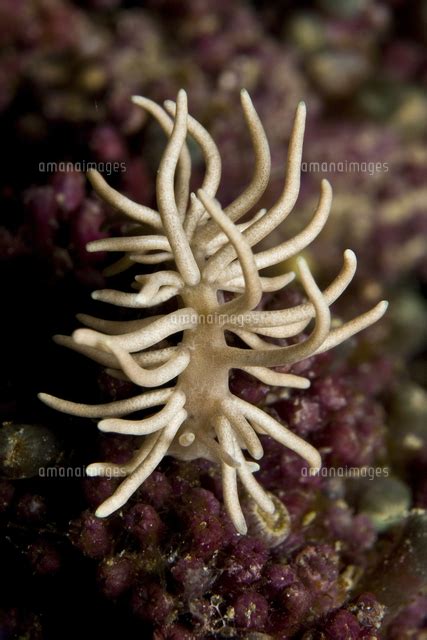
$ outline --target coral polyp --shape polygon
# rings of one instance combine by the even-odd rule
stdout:
[[[239,498],[238,481],[263,512],[273,514],[275,503],[254,477],[264,452],[259,435],[267,434],[302,457],[315,470],[322,464],[318,451],[263,410],[234,395],[229,388],[230,369],[241,369],[268,385],[304,389],[310,385],[309,379],[275,370],[277,366],[290,365],[328,350],[380,319],[388,304],[383,301],[369,311],[332,329],[330,307],[352,281],[357,265],[352,251],[345,251],[342,270],[323,292],[319,289],[304,258],[297,258],[298,276],[308,298],[306,303],[282,310],[264,311],[257,309],[264,292],[279,291],[294,279],[294,272],[273,277],[261,276],[260,271],[296,256],[314,240],[326,222],[331,208],[332,190],[327,180],[322,181],[319,202],[310,223],[299,234],[269,249],[254,251],[254,247],[276,229],[292,211],[298,197],[305,118],[305,104],[298,105],[290,141],[284,189],[272,208],[259,210],[249,221],[237,222],[255,207],[268,185],[270,170],[270,152],[265,132],[246,90],[241,93],[242,108],[255,151],[254,177],[243,193],[223,209],[215,198],[221,175],[221,161],[217,147],[208,132],[188,114],[186,92],[180,90],[176,104],[167,101],[164,109],[146,98],[136,97],[132,100],[155,117],[169,138],[156,178],[157,210],[135,203],[109,186],[97,171],[91,170],[88,177],[99,196],[142,227],[133,237],[109,238],[89,243],[88,251],[124,252],[124,258],[108,269],[112,275],[137,264],[158,265],[156,272],[135,276],[134,293],[106,289],[94,292],[93,298],[113,305],[137,309],[151,308],[176,297],[177,311],[130,321],[111,321],[84,315],[78,317],[86,328],[77,329],[71,337],[57,336],[56,341],[81,353],[107,368],[112,375],[127,379],[143,389],[138,396],[101,405],[83,405],[40,393],[41,400],[55,409],[73,415],[101,419],[97,426],[101,431],[142,437],[142,445],[126,465],[99,462],[89,465],[86,472],[93,477],[114,474],[126,476],[113,495],[99,506],[95,515],[105,518],[123,506],[167,454],[182,460],[205,458],[221,465],[225,508],[238,532],[244,534],[248,530]],[[200,147],[206,168],[201,188],[190,195],[191,158],[185,141],[189,134]],[[124,419],[132,413],[156,407],[160,410],[142,419]],[[178,345],[154,348],[165,339],[183,333]],[[229,346],[225,332],[235,334],[247,347]],[[287,347],[274,344],[265,338],[291,339]],[[313,327],[307,337],[300,337],[313,320]],[[144,233],[147,224],[153,228],[154,234]]]

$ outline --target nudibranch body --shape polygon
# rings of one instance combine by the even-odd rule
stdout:
[[[51,407],[69,414],[101,419],[97,426],[101,431],[142,436],[142,444],[127,465],[96,462],[86,468],[91,477],[116,474],[126,476],[113,495],[100,505],[95,514],[104,518],[123,506],[167,454],[186,461],[203,457],[221,465],[225,507],[237,530],[243,534],[248,530],[238,494],[238,481],[265,515],[275,513],[275,502],[253,477],[264,451],[258,435],[267,434],[305,459],[313,470],[322,465],[318,451],[261,409],[233,395],[229,388],[230,369],[241,369],[269,385],[305,389],[311,383],[304,377],[276,371],[275,367],[292,364],[328,350],[380,319],[388,304],[383,301],[369,311],[336,328],[331,328],[330,307],[351,282],[357,265],[354,253],[345,250],[342,270],[324,291],[319,290],[304,258],[297,258],[298,274],[308,301],[284,310],[262,311],[256,309],[264,292],[278,291],[294,280],[294,272],[272,277],[260,276],[262,270],[295,257],[314,240],[323,227],[331,209],[332,191],[328,181],[322,180],[319,202],[310,223],[299,234],[269,249],[257,251],[253,249],[289,216],[298,198],[305,119],[305,104],[298,105],[290,141],[284,188],[277,202],[269,210],[261,209],[246,223],[237,222],[257,205],[268,184],[270,171],[270,153],[266,135],[246,90],[241,93],[242,106],[255,152],[254,177],[243,193],[223,209],[215,198],[221,175],[221,161],[217,147],[208,132],[188,114],[186,92],[180,90],[176,104],[167,101],[164,109],[146,98],[136,97],[132,100],[156,118],[169,138],[159,167],[156,186],[157,210],[135,203],[109,186],[95,169],[89,172],[89,179],[100,197],[142,226],[141,233],[128,237],[103,239],[88,244],[88,251],[124,251],[124,256],[109,271],[112,275],[136,264],[158,265],[156,272],[135,276],[134,293],[107,289],[93,292],[93,298],[113,305],[141,309],[157,306],[173,297],[178,299],[178,309],[172,313],[128,321],[109,321],[85,315],[77,316],[86,327],[76,330],[71,337],[57,336],[56,341],[81,353],[107,368],[112,375],[124,377],[142,388],[138,396],[101,405],[83,405],[40,393],[40,398]],[[191,158],[185,141],[188,135],[200,146],[206,167],[203,183],[196,194],[190,193]],[[312,330],[304,340],[283,347],[272,343],[267,338],[293,338],[302,334],[313,320]],[[180,344],[155,349],[159,342],[183,332]],[[228,346],[225,332],[235,333],[247,348]],[[142,419],[123,418],[136,412],[156,407],[160,410]],[[233,297],[225,302],[223,292],[232,292]],[[142,232],[148,224],[153,230],[152,235]]]

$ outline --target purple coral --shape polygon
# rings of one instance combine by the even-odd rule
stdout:
[[[421,1],[414,2],[409,17],[405,3],[323,2],[312,8],[298,3],[187,2],[185,8],[171,0],[151,0],[141,8],[115,0],[41,4],[32,0],[27,3],[5,2],[0,10],[1,33],[6,46],[0,58],[0,101],[5,145],[14,149],[19,165],[10,158],[2,180],[3,227],[0,231],[0,251],[7,297],[11,294],[4,319],[9,337],[2,372],[1,410],[6,421],[49,424],[60,437],[68,431],[67,455],[84,447],[83,460],[69,459],[71,465],[88,462],[88,449],[121,463],[132,451],[132,443],[94,442],[80,422],[51,418],[33,406],[34,378],[57,382],[59,367],[75,380],[74,359],[54,356],[46,337],[64,323],[63,318],[86,304],[75,280],[87,287],[102,286],[99,263],[83,252],[84,237],[70,222],[82,204],[82,174],[66,173],[53,179],[37,173],[39,160],[61,158],[64,151],[75,161],[107,154],[106,144],[88,149],[95,132],[105,121],[129,156],[126,172],[114,177],[114,184],[137,201],[151,203],[154,156],[161,143],[161,133],[146,125],[137,108],[129,103],[129,95],[140,90],[157,99],[169,98],[185,79],[197,117],[209,125],[225,156],[222,195],[229,202],[245,183],[251,169],[249,144],[238,118],[228,130],[236,86],[249,87],[271,138],[275,176],[282,161],[292,104],[303,95],[308,97],[314,117],[304,152],[306,161],[369,160],[389,163],[389,172],[335,172],[335,222],[311,250],[332,266],[343,237],[350,236],[361,257],[362,269],[355,291],[368,302],[373,294],[372,273],[394,298],[400,324],[389,349],[398,355],[399,371],[422,382],[424,315],[416,326],[412,313],[421,311],[420,283],[426,278],[425,258],[417,252],[417,239],[423,235],[425,160],[424,112],[419,92],[426,76],[422,42],[425,19]],[[115,529],[112,539],[114,549],[98,559],[85,558],[68,529],[84,508],[94,509],[114,491],[114,481],[85,479],[80,493],[81,480],[0,480],[0,520],[10,542],[1,545],[2,582],[0,628],[6,637],[46,638],[81,635],[82,624],[93,636],[116,637],[124,631],[160,640],[192,640],[220,634],[242,636],[259,631],[237,629],[227,613],[244,590],[215,607],[211,599],[231,545],[229,533],[205,560],[191,554],[193,541],[182,514],[188,489],[200,485],[221,500],[220,480],[212,468],[164,463],[142,486],[135,500],[153,506],[167,529],[155,549],[170,564],[143,563],[136,539]],[[366,517],[354,512],[344,482],[302,477],[295,457],[284,456],[265,436],[261,484],[281,497],[292,515],[292,537],[287,546],[270,551],[255,590],[269,602],[269,617],[259,632],[279,637],[343,634],[351,613],[360,625],[359,640],[383,636],[395,640],[425,633],[426,598],[418,598],[385,630],[378,629],[383,615],[378,599],[354,600],[328,617],[316,618],[306,604],[307,591],[296,578],[295,555],[314,539],[338,546],[343,572],[348,564],[364,567],[377,554],[376,537]],[[311,378],[320,398],[294,393],[284,402],[311,412],[294,426],[320,446],[331,447],[329,465],[373,460],[385,452],[384,416],[362,429],[363,413],[370,414],[394,386],[372,353],[382,349],[383,333],[321,363],[322,356],[297,364],[291,372]],[[129,560],[142,582],[167,580],[180,622],[156,618],[152,625],[134,628],[128,606],[133,583],[123,570]],[[353,76],[347,86],[353,99],[337,102],[322,98],[327,87],[317,71],[317,90],[304,72],[323,49],[340,72],[347,62],[341,51],[357,52],[351,60],[367,59],[371,77],[357,92]],[[49,527],[49,543],[69,557],[60,574],[37,575],[23,552],[34,542],[40,550],[39,528]],[[427,506],[423,450],[407,450],[393,430],[398,470],[404,454],[415,506]],[[18,194],[34,185],[48,190],[45,210],[32,214]],[[15,367],[17,334],[29,335],[26,321],[30,307],[39,340],[25,339],[26,367]],[[243,374],[236,392],[263,406],[266,400],[264,387]],[[279,595],[296,582],[294,601],[305,614],[296,613],[292,626],[283,610]],[[358,445],[353,450],[337,436],[322,438],[338,418]],[[304,175],[303,208],[309,207],[319,174]],[[31,519],[32,504],[51,504],[43,520]],[[348,405],[328,408],[328,396],[340,398],[344,384]],[[366,371],[364,386],[351,387],[361,361]],[[120,604],[100,606],[99,590]],[[141,159],[141,143],[149,139],[150,152]],[[345,316],[352,304],[348,298],[338,310]],[[23,303],[22,289],[30,273],[32,279]],[[336,74],[334,80],[345,89],[346,76]],[[358,410],[352,393],[365,396]],[[78,376],[81,388],[88,386],[87,376]],[[109,397],[100,380],[99,397]],[[201,159],[193,158],[196,168],[201,176]],[[395,394],[403,400],[400,380]],[[199,58],[209,71],[201,72]],[[44,374],[36,370],[42,360]],[[70,247],[71,230],[76,247]],[[413,418],[400,423],[414,425]]]

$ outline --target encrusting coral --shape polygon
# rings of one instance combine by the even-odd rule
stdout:
[[[313,470],[321,466],[319,452],[262,410],[232,394],[229,388],[230,369],[241,369],[269,385],[305,389],[311,384],[306,378],[273,370],[277,366],[290,365],[332,348],[380,319],[388,304],[383,301],[369,311],[336,328],[331,328],[330,305],[342,294],[354,276],[357,261],[352,251],[345,251],[343,269],[323,292],[318,288],[303,257],[297,260],[299,276],[309,302],[275,312],[256,310],[263,293],[278,291],[292,281],[294,273],[271,277],[259,276],[259,271],[297,255],[315,239],[327,220],[333,195],[329,183],[323,179],[318,205],[309,224],[293,238],[266,250],[256,252],[252,249],[282,223],[291,212],[298,196],[305,117],[305,104],[298,105],[289,147],[285,184],[279,199],[269,210],[262,209],[247,222],[236,223],[258,203],[267,186],[270,172],[270,153],[265,133],[247,92],[241,93],[243,111],[255,152],[254,178],[241,195],[223,209],[215,199],[221,176],[221,161],[216,145],[207,131],[187,113],[187,94],[181,89],[176,103],[165,102],[165,110],[146,98],[134,97],[133,101],[153,115],[169,137],[156,180],[158,211],[135,203],[110,187],[94,169],[88,175],[99,196],[136,222],[153,227],[157,234],[122,237],[89,242],[88,251],[121,251],[126,255],[108,271],[113,275],[135,264],[176,265],[134,278],[136,293],[107,290],[95,291],[92,298],[118,306],[139,309],[156,306],[176,296],[180,308],[168,314],[129,321],[109,321],[81,314],[78,319],[89,328],[78,329],[71,337],[57,336],[56,341],[85,355],[108,368],[111,374],[152,390],[128,399],[100,405],[83,405],[40,393],[40,400],[59,411],[83,417],[102,418],[97,427],[104,432],[145,436],[142,445],[128,464],[94,463],[86,468],[90,476],[127,476],[112,496],[97,507],[96,516],[106,517],[123,506],[167,454],[186,461],[204,457],[221,465],[225,507],[237,530],[243,534],[248,530],[238,496],[238,479],[262,511],[273,513],[276,505],[253,476],[260,466],[244,457],[243,450],[257,461],[264,455],[258,434],[267,434],[305,459]],[[188,133],[200,147],[207,167],[201,188],[190,195],[191,158],[185,141]],[[307,338],[286,346],[277,346],[262,337],[295,339],[302,333],[314,318],[314,327]],[[161,405],[161,411],[142,419],[124,419],[120,417]],[[149,349],[165,339],[183,331],[181,343],[164,348]],[[225,332],[234,333],[248,348],[228,346]],[[176,378],[174,386],[162,387]],[[235,295],[226,301],[224,292]]]

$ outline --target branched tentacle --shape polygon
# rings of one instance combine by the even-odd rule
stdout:
[[[197,313],[191,308],[183,308],[160,318],[145,326],[140,329],[124,335],[110,336],[110,343],[126,349],[129,353],[133,353],[149,347],[174,334],[195,327],[198,321]],[[105,350],[105,335],[90,329],[79,329],[74,332],[72,337],[76,343],[99,348]]]
[[[241,91],[241,98],[242,106],[254,148],[255,156],[255,171],[251,182],[243,193],[236,199],[226,207],[224,211],[230,220],[234,221],[240,218],[256,204],[264,192],[269,180],[271,161],[268,142],[262,125],[250,99],[249,94],[245,91]],[[199,234],[196,238],[199,243],[205,244],[214,238],[217,232],[213,223],[207,223],[205,227],[202,227]]]
[[[286,428],[269,415],[260,409],[239,398],[235,397],[233,402],[236,402],[244,416],[257,427],[261,427],[262,432],[266,433],[282,444],[296,453],[306,460],[313,469],[318,469],[321,465],[321,460],[318,451],[308,443],[298,436]]]
[[[226,449],[219,444],[214,438],[201,432],[199,432],[197,438],[202,444],[211,454],[213,459],[217,461],[222,462],[234,468],[240,467],[240,462],[237,460],[235,452],[231,453],[228,449]]]
[[[180,91],[178,95],[176,116],[172,133],[161,161],[157,177],[157,195],[159,209],[166,235],[171,247],[177,267],[187,285],[196,285],[200,280],[200,272],[183,228],[175,200],[174,187],[174,177],[176,165],[187,134],[187,98],[185,92]]]
[[[163,316],[152,316],[148,318],[143,318],[135,320],[125,321],[112,321],[99,318],[86,314],[77,314],[77,319],[87,327],[101,332],[113,335],[118,335],[135,331],[146,326],[152,322]]]
[[[222,313],[237,314],[253,308],[259,303],[262,295],[262,289],[259,275],[253,260],[253,255],[251,250],[234,224],[229,220],[216,201],[212,199],[206,194],[199,189],[198,196],[199,198],[211,215],[226,234],[235,248],[241,264],[245,285],[245,291],[240,297],[226,304],[222,305],[221,310]],[[203,272],[203,277],[210,281],[205,269]]]
[[[245,328],[270,327],[286,325],[310,319],[315,316],[315,308],[313,304],[309,302],[291,308],[278,311],[262,311],[264,312],[253,311],[243,315],[239,320]],[[348,286],[352,280],[356,270],[357,262],[355,254],[350,250],[346,250],[344,254],[344,261],[343,266],[337,277],[333,281],[323,292],[323,296],[329,307],[338,299]],[[233,323],[233,317],[229,320]]]
[[[294,280],[295,276],[296,275],[292,272],[273,277],[260,277],[261,286],[263,293],[279,291],[289,284]],[[217,281],[222,290],[231,291],[240,293],[244,291],[245,286],[243,277],[237,277],[239,278],[234,278],[227,281]]]
[[[242,367],[243,370],[252,375],[267,385],[276,386],[280,386],[292,388],[306,389],[310,387],[310,381],[306,378],[292,374],[276,372],[264,367]]]
[[[153,416],[140,420],[126,420],[114,418],[104,419],[99,422],[98,427],[101,431],[132,435],[147,435],[164,428],[177,412],[182,409],[185,403],[185,395],[179,391],[174,391],[166,403],[165,407]]]
[[[154,369],[143,369],[130,354],[124,349],[112,343],[111,339],[107,339],[104,344],[109,348],[116,358],[122,370],[131,381],[135,384],[142,387],[152,387],[159,386],[172,380],[185,370],[190,361],[190,354],[188,350],[184,348],[179,348],[173,356],[165,363]]]
[[[160,264],[164,262],[170,262],[174,260],[174,255],[170,252],[152,252],[154,253],[131,254],[129,258],[134,263],[144,264],[149,265]]]
[[[273,502],[266,492],[255,479],[251,470],[248,466],[239,448],[238,453],[238,457],[241,458],[241,464],[237,470],[237,473],[243,485],[248,493],[264,512],[272,514],[276,508],[275,507]]]
[[[94,169],[90,169],[87,175],[93,187],[101,199],[105,201],[115,208],[120,210],[132,219],[142,224],[147,224],[159,229],[163,228],[159,213],[147,207],[134,202],[116,190],[109,186],[98,171]]]
[[[218,148],[210,135],[203,126],[187,114],[187,127],[190,134],[199,145],[202,151],[204,158],[206,170],[202,185],[202,189],[211,197],[215,197],[221,178],[221,160]],[[200,202],[193,198],[184,223],[184,227],[187,237],[191,240],[199,222],[204,214],[204,209]],[[165,101],[165,107],[175,118],[176,112],[176,105],[170,101]]]
[[[329,350],[337,346],[357,333],[367,328],[382,318],[388,307],[388,301],[381,301],[373,308],[367,312],[358,316],[340,327],[332,330],[322,345],[317,348],[314,352],[314,354],[319,354]]]
[[[229,347],[225,350],[230,363],[237,368],[244,366],[276,366],[295,363],[308,357],[314,353],[316,349],[320,348],[329,333],[330,325],[330,313],[329,308],[321,292],[317,286],[304,259],[300,258],[298,262],[301,279],[304,287],[316,311],[316,321],[313,331],[305,341],[297,344],[285,347],[277,347],[273,350],[259,350],[253,351]]]
[[[159,438],[160,434],[156,432],[145,437],[141,446],[130,460],[125,464],[120,467],[125,471],[126,476],[130,474],[138,468],[138,467],[146,458]],[[95,472],[95,468],[93,468],[89,474],[94,476],[97,475],[102,475]]]
[[[183,286],[183,281],[179,274],[175,271],[160,271],[154,274],[135,275],[135,279],[138,283],[142,283],[144,287],[144,292],[147,296],[148,289],[154,293],[163,285],[172,285],[178,288]]]
[[[130,268],[134,265],[134,261],[130,259],[130,257],[125,254],[125,255],[115,262],[107,267],[103,271],[103,275],[106,277],[111,277],[122,273]]]
[[[257,335],[261,335],[267,337],[282,339],[296,336],[302,333],[310,322],[311,318],[300,322],[299,322],[281,326],[255,328],[248,326],[247,330],[251,332],[255,332]]]
[[[322,180],[319,202],[312,219],[304,229],[292,239],[284,242],[271,249],[266,250],[255,254],[255,262],[258,269],[263,269],[281,263],[296,255],[310,244],[319,234],[323,228],[329,216],[332,202],[332,188],[327,180]],[[213,256],[210,260],[210,268],[213,273],[219,273],[224,262],[224,257],[218,255]],[[240,275],[240,266],[238,262],[234,262],[228,268],[225,273],[226,277],[231,278]],[[251,242],[251,226],[244,233],[251,245],[256,244]]]
[[[140,318],[137,320],[105,320],[102,318],[97,318],[84,313],[77,313],[76,319],[90,329],[94,329],[103,333],[107,333],[110,335],[120,335],[124,333],[129,333],[143,328],[162,317],[163,316],[151,316],[148,318]]]
[[[216,236],[205,245],[205,254],[206,258],[210,257],[217,251],[229,242],[228,237],[223,232],[218,232]],[[250,221],[242,223],[236,225],[240,232],[242,232],[250,226],[254,221],[258,219],[265,214],[266,208],[262,209],[256,214],[253,217]]]
[[[165,429],[159,435],[148,454],[135,470],[131,472],[128,478],[124,480],[112,496],[102,503],[95,513],[99,517],[107,517],[126,503],[130,497],[136,490],[155,469],[165,455],[176,433],[181,425],[185,420],[187,414],[185,410],[181,410],[172,418]],[[99,475],[96,463],[87,468],[88,475]]]
[[[56,344],[69,348],[85,356],[103,366],[108,368],[107,373],[111,370],[118,371],[120,365],[117,359],[113,354],[94,347],[76,343],[71,337],[58,335],[53,337]],[[162,349],[158,349],[145,352],[135,353],[133,356],[136,362],[142,366],[147,366],[161,364],[168,361],[176,352],[179,347],[169,347]]]
[[[240,504],[238,492],[236,469],[222,461],[221,467],[222,473],[224,500],[225,504],[232,521],[238,532],[243,535],[247,533],[247,526]],[[215,423],[215,429],[222,449],[229,451],[234,455],[234,441],[230,424],[225,417],[221,416],[216,418]]]
[[[177,179],[176,198],[177,206],[181,219],[183,219],[187,208],[189,193],[189,186],[191,175],[191,158],[186,144],[183,144],[177,167]],[[132,96],[132,102],[149,112],[157,121],[168,136],[171,135],[173,128],[173,122],[159,104],[141,96]]]
[[[61,412],[80,417],[101,418],[109,416],[122,415],[126,415],[144,409],[164,404],[169,398],[174,390],[170,388],[147,392],[131,398],[98,405],[93,405],[71,402],[43,393],[39,394],[39,399],[49,406]]]
[[[168,240],[164,236],[156,235],[151,235],[149,236],[142,236],[115,238],[105,238],[89,242],[86,246],[88,252],[108,251],[115,252],[119,252],[124,251],[129,253],[152,250],[161,250],[170,251],[170,246]]]
[[[238,410],[236,413],[236,407],[230,398],[221,403],[224,414],[231,426],[241,438],[245,444],[247,449],[251,456],[257,460],[261,459],[263,455],[263,449],[260,441],[254,430],[243,415]]]
[[[280,224],[284,221],[293,209],[298,196],[300,184],[300,171],[305,123],[305,103],[300,103],[297,110],[294,126],[289,145],[288,162],[284,189],[277,203],[261,217],[253,222],[244,232],[245,237],[251,246],[256,245]],[[210,259],[210,268],[213,273],[218,273],[223,265],[229,263],[233,258],[233,248],[225,247]]]
[[[254,333],[250,331],[243,329],[237,328],[234,326],[230,326],[232,327],[227,327],[228,330],[239,337],[242,341],[250,347],[255,350],[275,350],[277,346],[264,340]]]
[[[156,294],[147,296],[145,291],[137,293],[128,293],[111,289],[99,290],[93,292],[91,297],[95,300],[121,307],[141,309],[149,307],[163,303],[175,296],[178,292],[178,288],[173,286],[160,286]]]

